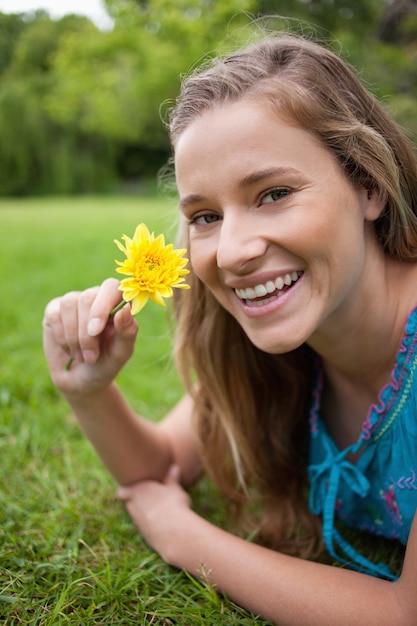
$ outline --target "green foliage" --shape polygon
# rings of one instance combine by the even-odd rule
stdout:
[[[147,51],[151,46],[145,34],[138,37],[133,30],[117,28],[107,33],[89,32],[91,33],[78,32],[64,39],[59,52],[55,58],[56,81],[48,96],[47,104],[49,112],[54,119],[62,124],[77,123],[84,132],[93,132],[109,136],[114,139],[132,142],[139,140],[146,133],[156,144],[167,141],[158,118],[158,103],[152,95],[152,89],[161,94],[160,75],[157,71],[154,78],[148,67]],[[164,51],[163,57],[167,57],[167,63],[175,56]],[[146,98],[151,98],[154,106],[146,106]],[[154,54],[157,62],[154,67],[159,67],[162,61]]]
[[[112,191],[123,183],[129,185],[154,176],[170,155],[168,138],[162,120],[167,104],[174,100],[179,90],[181,76],[189,71],[208,55],[244,44],[253,32],[253,19],[273,14],[284,18],[269,18],[269,28],[306,33],[336,46],[355,65],[413,138],[417,140],[417,59],[415,3],[396,0],[192,0],[106,0],[106,5],[114,20],[114,29],[104,32],[99,30],[85,17],[69,16],[54,22],[43,10],[29,15],[0,15],[0,195],[57,194]]]
[[[69,17],[56,22],[43,15],[39,18],[28,24],[14,47],[12,59],[7,69],[0,77],[0,195],[9,195],[84,192],[94,189],[106,191],[114,178],[115,150],[105,134],[100,135],[81,131],[76,124],[59,124],[50,115],[45,104],[47,96],[53,87],[54,81],[51,65],[53,55],[65,34],[79,28],[93,27],[86,18]]]
[[[339,39],[342,44],[345,58],[358,70],[363,81],[366,85],[381,101],[413,141],[417,144],[417,45],[409,45],[402,47],[388,43],[383,43],[376,37],[358,40],[353,33],[344,32]]]
[[[138,11],[134,2],[122,2],[117,12],[115,3],[112,8],[116,18],[115,28],[108,33],[78,31],[62,39],[60,48],[54,60],[56,81],[48,97],[49,111],[56,120],[63,123],[76,121],[86,131],[104,134],[124,142],[145,145],[152,149],[161,148],[168,152],[168,138],[161,122],[159,112],[160,104],[166,100],[173,100],[178,92],[180,75],[204,52],[215,46],[224,33],[225,27],[235,13],[252,9],[254,3],[250,0],[233,0],[205,3],[200,0],[174,3],[170,0],[155,0]]]
[[[0,12],[0,76],[9,65],[13,57],[14,49],[19,37],[26,26],[26,25],[19,15],[11,14],[4,14]]]
[[[21,75],[32,76],[36,74],[50,71],[53,54],[60,45],[61,37],[63,37],[69,32],[76,30],[80,30],[85,26],[91,27],[91,24],[87,18],[76,16],[67,16],[58,21],[52,21],[46,14],[42,14],[37,19],[32,21],[21,35],[16,43],[10,64],[9,71],[15,75]]]
[[[29,79],[16,78],[4,82],[0,91],[0,135],[2,139],[0,143],[0,195],[15,195],[57,193],[87,192],[92,189],[107,190],[113,173],[114,157],[112,147],[105,135],[80,134],[74,126],[68,125],[64,128],[56,124],[45,111],[43,101],[49,80],[36,76]]]
[[[367,0],[360,2],[356,0],[278,0],[258,0],[258,11],[263,14],[278,14],[305,21],[333,35],[337,34],[341,31],[354,29],[356,36],[372,32],[379,16],[383,5],[380,0]]]

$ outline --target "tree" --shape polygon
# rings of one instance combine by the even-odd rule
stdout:
[[[271,13],[288,16],[266,18],[267,28],[306,33],[326,41],[352,63],[417,141],[417,0],[252,0],[104,0],[116,26],[111,31],[101,32],[87,18],[69,16],[55,22],[43,11],[25,15],[0,15],[0,194],[61,193],[107,190],[122,180],[154,176],[170,155],[170,147],[161,117],[178,93],[182,76],[209,56],[244,44],[255,37],[254,16],[263,19]]]
[[[405,44],[416,41],[417,29],[417,0],[394,0],[388,3],[379,24],[378,34],[381,41],[392,43],[396,43]]]
[[[308,28],[314,29],[316,27],[321,34],[325,36],[329,33],[333,36],[344,30],[354,29],[356,35],[363,36],[373,31],[375,22],[380,14],[383,5],[380,0],[258,0],[258,11],[263,14],[277,13],[295,19],[291,20],[293,29],[305,31],[306,23],[297,26],[296,21],[301,20],[309,24]]]
[[[19,38],[19,37],[26,27],[26,23],[22,20],[20,15],[12,14],[4,14],[0,12],[0,76],[9,65],[13,56],[15,46]]]
[[[112,31],[103,33],[96,30],[74,32],[61,38],[59,49],[54,57],[53,66],[54,82],[47,99],[48,110],[53,119],[62,124],[78,124],[83,131],[108,136],[119,145],[119,163],[124,173],[134,176],[155,172],[166,160],[170,150],[167,134],[161,121],[160,110],[161,103],[175,98],[179,89],[179,77],[199,56],[216,45],[228,22],[234,29],[239,21],[234,14],[254,8],[253,0],[180,0],[174,4],[171,0],[154,0],[139,4],[130,0],[120,0],[109,3],[116,24]]]
[[[61,125],[52,119],[45,105],[47,95],[52,87],[51,59],[65,33],[71,32],[88,22],[85,18],[70,17],[56,22],[51,20],[45,13],[38,14],[24,28],[14,46],[9,64],[0,76],[0,134],[2,138],[0,145],[0,194],[68,193],[103,188],[110,171],[114,171],[115,156],[106,137],[80,132],[76,125]]]

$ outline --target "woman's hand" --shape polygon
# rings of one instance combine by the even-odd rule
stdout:
[[[140,533],[151,548],[157,552],[167,563],[174,564],[176,559],[172,556],[184,537],[187,533],[188,524],[195,515],[191,509],[191,500],[188,494],[180,484],[180,472],[178,466],[172,464],[163,482],[145,480],[129,486],[120,487],[117,493],[118,497],[125,502],[126,507]]]
[[[107,279],[101,286],[88,289],[82,292],[71,292],[50,302],[46,307],[43,324],[44,330],[44,349],[54,384],[65,395],[83,395],[100,391],[109,385],[132,354],[138,327],[130,312],[130,306],[126,305],[109,321],[109,314],[122,298],[118,288],[119,282],[115,279]],[[71,358],[73,361],[70,368],[65,368]]]

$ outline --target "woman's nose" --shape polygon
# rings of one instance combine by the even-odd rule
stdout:
[[[236,273],[248,271],[248,265],[261,257],[265,253],[267,245],[266,240],[257,230],[253,220],[241,218],[237,219],[224,215],[222,220],[218,242],[217,253],[217,264],[220,269],[232,271]]]

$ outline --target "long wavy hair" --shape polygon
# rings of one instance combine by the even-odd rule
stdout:
[[[237,508],[253,512],[253,529],[262,543],[289,553],[307,557],[317,556],[322,547],[320,522],[310,514],[307,504],[308,414],[315,369],[315,354],[305,345],[287,354],[277,355],[262,352],[251,343],[233,317],[222,308],[202,282],[191,271],[189,291],[175,294],[176,332],[175,353],[178,367],[188,391],[194,397],[202,454],[207,470]],[[244,49],[214,60],[185,79],[179,96],[169,115],[169,129],[173,148],[187,126],[207,111],[242,99],[268,103],[277,111],[317,137],[337,159],[343,172],[354,185],[379,194],[386,200],[385,208],[375,224],[376,235],[384,252],[404,262],[414,261],[417,257],[417,166],[412,144],[376,99],[362,84],[348,64],[324,46],[297,36],[285,34],[266,37]],[[187,230],[184,226],[180,244],[188,247]]]

